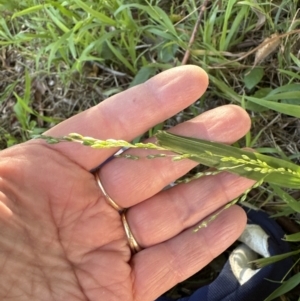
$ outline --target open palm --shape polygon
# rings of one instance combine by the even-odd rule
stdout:
[[[97,150],[73,143],[64,143],[49,145],[42,141],[33,140],[0,152],[0,300],[41,300],[58,301],[67,300],[152,301],[174,285],[198,271],[230,245],[242,233],[246,220],[244,212],[238,206],[227,210],[205,229],[193,234],[192,227],[227,202],[240,194],[254,182],[226,173],[220,174],[163,190],[165,186],[194,167],[195,163],[189,160],[176,162],[166,159],[132,161],[124,159],[114,159],[102,166],[98,172],[104,187],[113,200],[122,207],[129,208],[126,214],[133,234],[143,250],[132,256],[128,244],[119,213],[107,203],[90,171],[111,156],[114,150]],[[207,86],[207,76],[200,68],[193,66],[177,67],[162,73],[143,84],[119,94],[49,130],[47,135],[60,136],[73,132],[101,139],[112,138],[130,140],[188,106],[203,94]],[[241,108],[229,105],[205,113],[172,129],[175,133],[228,143],[232,143],[246,133],[250,125],[248,116]],[[132,149],[131,153],[144,153]]]

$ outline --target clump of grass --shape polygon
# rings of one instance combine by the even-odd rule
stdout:
[[[158,72],[176,65],[176,57],[180,52],[180,45],[184,46],[186,35],[178,33],[168,14],[158,6],[136,1],[92,1],[88,3],[79,0],[50,2],[42,5],[38,0],[29,0],[21,2],[4,3],[0,8],[3,17],[0,24],[1,45],[4,57],[0,78],[4,93],[0,100],[17,120],[3,120],[3,128],[7,131],[5,147],[29,139],[29,132],[37,132],[36,127],[45,130],[56,123],[100,102],[104,99],[129,87],[143,82]],[[17,102],[20,104],[22,98],[27,107],[20,110],[9,104]],[[77,100],[78,90],[81,90],[82,100]],[[11,77],[11,68],[15,74]],[[32,110],[38,114],[31,114]],[[16,91],[19,98],[16,100]]]

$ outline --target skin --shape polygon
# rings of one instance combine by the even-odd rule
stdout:
[[[122,207],[130,208],[127,213],[127,220],[137,241],[144,249],[132,257],[119,214],[106,202],[90,170],[105,161],[116,150],[96,150],[73,143],[48,144],[40,140],[33,140],[0,152],[0,300],[29,300],[62,301],[69,300],[152,301],[174,285],[190,276],[205,266],[238,238],[245,226],[246,218],[244,211],[235,206],[225,211],[207,227],[194,234],[192,230],[199,222],[252,185],[252,181],[226,173],[204,178],[161,191],[168,184],[194,167],[195,163],[188,160],[173,162],[169,159],[139,160],[114,159],[105,165],[98,171],[104,187],[113,200]],[[130,140],[190,105],[205,92],[209,80],[203,70],[195,66],[184,66],[172,69],[157,75],[145,83],[114,96],[98,105],[67,120],[48,131],[47,135],[60,136],[73,132],[102,139],[110,138]],[[175,133],[227,143],[231,143],[243,136],[249,130],[250,122],[247,113],[237,106],[228,105],[205,113],[170,130]],[[144,150],[130,152],[142,155]]]

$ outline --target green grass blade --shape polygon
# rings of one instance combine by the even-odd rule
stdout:
[[[297,251],[294,251],[282,254],[276,255],[269,257],[265,258],[261,258],[256,260],[251,261],[250,263],[254,263],[257,268],[262,268],[269,265],[274,263],[285,259],[298,254],[300,253],[300,250],[295,250]]]
[[[27,104],[31,103],[30,102],[31,85],[31,79],[28,71],[26,68],[25,73],[25,89],[24,98]]]
[[[46,9],[45,7],[45,11],[56,26],[65,33],[67,33],[70,29],[64,24],[62,20],[59,20],[58,16],[59,16],[56,12],[49,8],[50,9]]]
[[[0,35],[4,37],[7,40],[14,40],[15,38],[11,33],[9,28],[8,27],[6,22],[5,21],[5,20],[0,18]],[[3,31],[1,30],[2,28],[3,30]]]
[[[245,96],[245,99],[265,107],[281,113],[299,118],[300,118],[300,106],[298,105],[287,104],[283,103],[279,103],[271,101],[261,99],[252,97]]]
[[[286,281],[270,295],[263,301],[270,301],[288,292],[298,285],[300,282],[300,273],[297,273],[297,274],[293,276],[288,280]]]
[[[90,43],[89,44],[81,53],[79,58],[78,59],[79,63],[80,62],[88,60],[96,60],[96,57],[94,57],[90,54],[92,53],[94,49],[100,49],[102,48],[104,43],[112,38],[115,34],[115,32],[109,32],[104,34],[100,37],[100,38]],[[99,61],[99,58],[98,59]]]
[[[112,52],[126,67],[134,74],[136,73],[136,71],[134,67],[130,63],[122,54],[116,47],[114,47],[110,41],[106,41],[107,44],[109,48]]]
[[[31,110],[27,105],[23,99],[16,94],[14,93],[15,96],[17,101],[13,108],[13,110],[23,130],[28,130],[28,114],[32,113],[31,112]]]
[[[210,81],[211,82],[220,90],[224,93],[224,97],[225,97],[228,99],[233,100],[240,104],[242,99],[240,95],[239,95],[232,89],[226,84],[220,80],[215,77],[210,75],[209,77]]]
[[[229,45],[226,44],[226,37],[228,33],[228,28],[229,20],[232,15],[232,11],[236,0],[229,0],[227,4],[227,5],[224,17],[224,21],[223,25],[222,32],[219,45],[219,49],[223,51],[228,49],[225,48]]]
[[[211,11],[210,15],[204,25],[203,31],[203,35],[202,40],[203,38],[203,43],[208,44],[206,45],[211,45],[214,36],[215,24],[217,20],[217,16],[219,12],[219,8],[218,5],[213,4],[216,6],[211,8]]]
[[[226,50],[230,47],[230,43],[231,43],[236,40],[236,34],[240,31],[237,29],[241,27],[241,25],[242,21],[246,18],[244,17],[247,16],[248,8],[247,6],[243,5],[239,12],[236,16],[234,20],[230,26],[230,29],[226,37],[224,45],[222,50]]]
[[[14,19],[14,18],[30,14],[36,12],[37,12],[44,9],[45,8],[51,6],[51,4],[43,4],[39,5],[36,5],[28,8],[21,11],[19,11],[13,14],[12,19]]]
[[[299,100],[300,96],[300,91],[293,91],[295,90],[287,92],[280,93],[273,95],[269,95],[265,97],[266,100],[275,101],[289,99],[295,99]]]
[[[173,37],[170,33],[163,30],[162,30],[161,26],[149,26],[145,27],[146,30],[151,33],[166,40],[170,41],[174,38]]]
[[[292,234],[289,235],[285,235],[284,237],[284,240],[291,242],[299,242],[300,240],[300,232]]]
[[[127,4],[119,7],[119,9],[115,12],[115,16],[125,9],[130,8],[137,9],[146,12],[152,20],[154,20],[158,23],[162,25],[164,29],[171,33],[173,37],[177,37],[176,29],[175,28],[172,22],[168,16],[162,9],[157,6],[149,6],[138,4]]]
[[[74,0],[75,3],[81,8],[85,11],[92,15],[95,18],[99,21],[100,21],[105,24],[114,26],[116,25],[116,21],[97,11],[93,9],[89,6],[83,2],[79,0]]]
[[[291,208],[296,212],[300,213],[300,202],[299,202],[295,199],[289,194],[284,191],[279,187],[271,184],[270,186],[271,186],[273,190],[282,200],[288,204],[290,208]]]
[[[300,75],[294,72],[282,69],[280,69],[276,70],[282,74],[288,75],[292,80],[295,79],[296,79],[300,80]]]
[[[64,34],[58,39],[54,42],[48,45],[45,49],[47,51],[51,50],[50,51],[50,52],[48,60],[48,70],[50,70],[51,64],[53,60],[54,60],[57,53],[60,52],[60,54],[63,58],[68,56],[66,51],[67,51],[66,47],[63,46],[67,44],[68,44],[68,40],[73,33],[73,32],[71,29],[70,31]]]
[[[80,21],[80,17],[74,10],[68,9],[59,3],[55,1],[52,1],[48,3],[53,7],[55,7],[59,10],[61,14],[70,19],[74,18],[75,20],[79,22]]]
[[[295,84],[290,84],[284,85],[270,91],[266,97],[267,100],[272,100],[274,99],[268,97],[272,96],[278,94],[278,93],[289,92],[294,93],[290,91],[300,91],[300,84],[298,83],[293,83]],[[282,98],[280,98],[276,99],[276,98],[273,100],[278,100]]]
[[[190,138],[171,134],[164,131],[159,131],[156,136],[159,145],[165,148],[180,154],[188,154],[186,157],[210,167],[214,167],[220,170],[224,170],[258,181],[264,180],[266,182],[285,187],[294,188],[300,188],[300,167],[297,165],[287,161],[253,152],[247,151],[230,146],[200,139]]]

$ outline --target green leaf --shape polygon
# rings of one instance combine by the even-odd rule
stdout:
[[[287,84],[270,91],[270,93],[264,97],[266,101],[267,100],[271,100],[276,101],[276,102],[281,101],[281,103],[286,103],[298,105],[300,104],[300,84],[296,83],[292,84]]]
[[[169,32],[173,35],[173,39],[175,37],[177,38],[178,36],[175,28],[172,22],[169,17],[162,9],[157,6],[153,6],[149,5],[149,6],[138,4],[128,4],[120,6],[117,10],[116,9],[115,16],[118,14],[123,10],[129,8],[137,9],[146,12],[152,20],[156,20],[155,21],[163,26],[164,30]]]
[[[69,30],[71,31],[65,33],[61,36],[54,42],[48,45],[45,49],[46,51],[50,50],[50,52],[48,62],[48,70],[50,70],[51,64],[54,59],[55,59],[55,55],[61,50],[63,50],[59,53],[64,57],[64,51],[66,51],[64,45],[68,44],[68,40],[71,36],[73,34],[73,30]]]
[[[298,67],[299,69],[300,65],[300,60],[294,55],[292,54],[294,53],[290,53],[290,56],[293,61]]]
[[[246,104],[246,109],[256,112],[262,112],[267,110],[269,109],[265,107],[253,102],[249,101],[247,101]],[[271,88],[261,88],[254,93],[253,97],[261,99],[261,98],[265,98],[272,90]]]
[[[130,87],[132,87],[139,84],[143,83],[147,80],[152,76],[155,75],[157,68],[153,67],[145,66],[138,71],[130,85]]]
[[[172,62],[176,56],[176,54],[178,50],[178,44],[172,43],[174,42],[171,42],[164,44],[160,51],[159,52],[159,57],[160,61],[165,63]]]
[[[284,240],[291,242],[299,242],[300,240],[300,232],[292,234],[289,235],[285,235],[284,237]]]
[[[229,29],[228,28],[230,17],[232,16],[233,12],[234,5],[236,4],[236,0],[229,0],[227,3],[225,12],[224,16],[224,20],[223,24],[222,33],[219,42],[219,49],[224,51],[227,50],[228,45],[228,41],[226,38],[226,37],[228,34]]]
[[[288,292],[298,285],[300,282],[300,273],[297,273],[297,274],[293,276],[288,280],[286,281],[278,288],[263,301],[270,301]]]
[[[109,48],[114,55],[131,71],[134,74],[136,71],[132,64],[124,57],[119,49],[113,46],[111,42],[107,40],[106,43]]]
[[[300,213],[300,202],[299,202],[296,200],[290,195],[284,191],[279,187],[274,185],[270,185],[273,189],[273,190],[282,200],[288,204],[290,208],[291,208],[295,211],[299,213]]]
[[[247,151],[223,144],[204,140],[180,136],[168,133],[164,131],[159,131],[156,135],[159,145],[165,148],[180,154],[190,154],[190,159],[210,167],[214,167],[220,170],[225,170],[256,181],[263,181],[284,187],[295,188],[300,188],[300,167],[297,165],[287,161],[253,152]]]
[[[74,0],[75,3],[81,8],[85,11],[92,15],[96,19],[104,24],[115,26],[116,25],[116,21],[97,11],[91,8],[90,6],[79,0]]]
[[[175,38],[170,34],[171,33],[164,31],[166,30],[162,30],[161,26],[146,26],[145,28],[147,31],[148,32],[158,36],[166,40],[171,41]]]
[[[287,216],[291,214],[294,214],[295,212],[294,210],[287,206],[283,208],[280,208],[280,212],[279,210],[278,212],[271,215],[270,214],[270,218],[276,218],[284,216]]]
[[[50,18],[54,23],[57,27],[65,33],[67,33],[70,29],[64,24],[62,20],[59,20],[58,16],[55,11],[54,13],[52,9],[46,9],[45,7],[45,12],[47,13]]]
[[[271,100],[275,101],[287,99],[297,99],[297,101],[300,97],[300,92],[298,91],[293,91],[295,90],[287,92],[279,93],[278,93],[274,95],[269,95],[264,98],[267,100]]]
[[[29,128],[28,124],[29,116],[30,112],[31,114],[31,108],[29,108],[24,100],[16,94],[14,92],[15,98],[16,96],[17,101],[13,108],[14,111],[18,120],[22,127],[22,129],[26,129],[25,130]]]
[[[90,60],[96,60],[100,61],[104,59],[102,58],[100,59],[91,55],[94,49],[101,49],[106,41],[110,40],[115,34],[115,32],[109,32],[102,35],[101,36],[101,37],[94,41],[90,43],[89,44],[81,53],[79,58],[78,59],[79,62]]]
[[[291,79],[291,80],[296,79],[300,80],[300,75],[294,72],[288,70],[278,69],[276,70],[280,72],[280,73],[288,75]]]
[[[298,91],[300,91],[300,84],[296,83],[294,84],[290,84],[284,85],[270,91],[271,92],[267,95],[269,96],[274,95],[285,92]],[[278,99],[274,99],[276,100],[280,99],[279,97]],[[269,99],[267,100],[271,100],[273,99]]]
[[[211,75],[209,75],[210,82],[212,82],[220,91],[224,93],[224,97],[225,97],[228,99],[233,100],[238,103],[240,104],[242,99],[242,97],[238,94],[226,84],[222,81]]]
[[[13,14],[12,19],[29,14],[40,11],[41,10],[42,10],[47,7],[51,6],[51,4],[40,4],[42,5],[38,5],[32,6],[28,8],[21,11],[19,11]]]
[[[250,263],[254,263],[257,268],[262,268],[269,265],[274,263],[285,259],[298,254],[300,253],[300,250],[296,250],[294,251],[282,254],[272,256],[264,258],[257,259],[250,262]]]
[[[264,75],[264,71],[263,68],[255,68],[248,72],[247,72],[244,78],[245,87],[250,90],[253,88],[260,82]]]
[[[237,34],[239,30],[238,29],[245,18],[249,9],[247,6],[243,5],[241,6],[243,7],[239,7],[238,12],[233,21],[234,22],[230,22],[230,27],[228,28],[228,32],[225,41],[224,46],[224,50],[229,48],[231,44],[232,43],[236,43],[233,41],[237,40]],[[235,8],[238,6],[235,4],[233,4],[233,7]]]
[[[279,103],[267,100],[260,99],[252,97],[245,96],[245,99],[249,101],[253,102],[257,104],[284,114],[300,118],[300,106],[298,105],[287,104],[283,103]],[[292,97],[293,92],[288,96]],[[298,96],[299,98],[300,96],[300,95]]]

